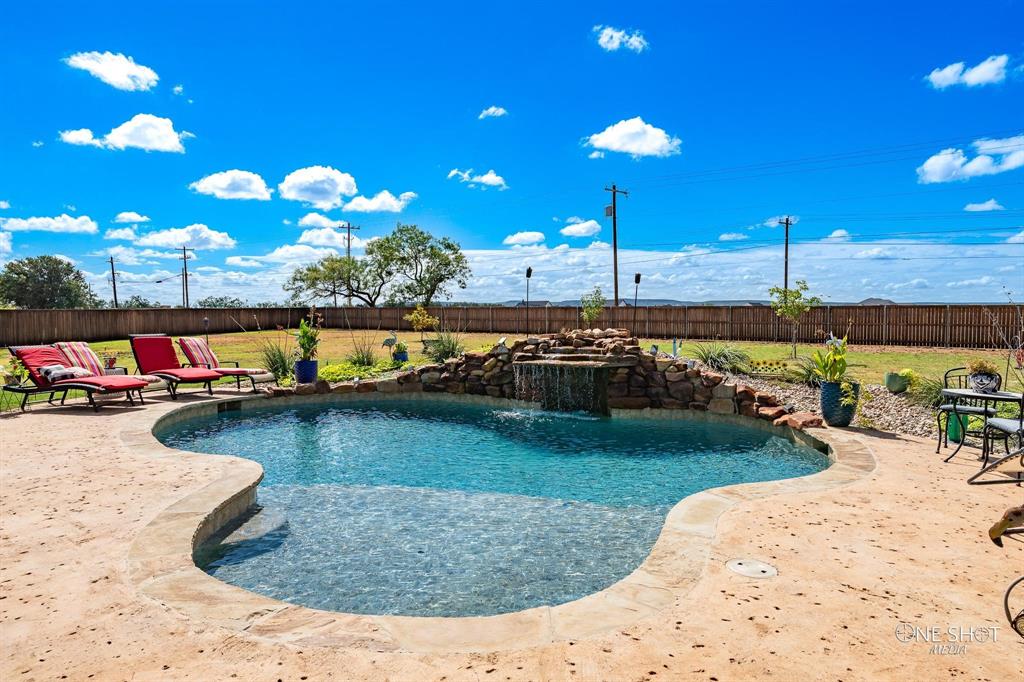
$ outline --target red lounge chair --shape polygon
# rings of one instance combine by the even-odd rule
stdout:
[[[13,346],[8,349],[25,367],[37,389],[17,391],[24,394],[21,405],[23,411],[30,394],[37,393],[50,392],[50,403],[57,392],[62,392],[61,404],[63,405],[68,390],[80,390],[85,392],[90,405],[98,412],[99,404],[93,399],[93,394],[108,394],[125,393],[130,404],[134,405],[133,393],[137,393],[139,402],[144,403],[141,392],[149,384],[145,381],[134,377],[122,375],[96,375],[72,378],[51,382],[41,373],[41,368],[52,365],[75,366],[61,350],[53,346],[42,345],[40,346]]]
[[[177,398],[177,384],[201,384],[205,386],[209,394],[212,395],[212,382],[221,378],[220,374],[209,369],[200,367],[183,367],[177,357],[171,337],[154,333],[153,335],[130,335],[130,343],[140,373],[158,376],[167,381],[167,388],[173,399]]]
[[[223,367],[220,361],[204,339],[192,337],[179,337],[178,342],[179,346],[191,365],[197,367],[205,367],[216,372],[222,376],[235,377],[237,389],[241,391],[241,381],[243,377],[248,378],[252,385],[252,391],[256,392],[256,378],[269,375],[268,370],[255,368],[240,368],[238,361],[226,361],[226,364],[231,364],[235,367]],[[273,380],[272,376],[269,380]]]

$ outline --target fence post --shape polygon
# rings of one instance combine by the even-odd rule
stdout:
[[[882,323],[883,327],[882,342],[883,347],[888,344],[889,333],[888,314],[888,305],[883,303],[883,319]]]
[[[947,304],[945,307],[944,316],[944,327],[945,347],[951,347],[951,306]]]

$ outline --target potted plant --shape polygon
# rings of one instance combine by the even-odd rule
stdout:
[[[296,383],[314,383],[317,378],[318,363],[316,359],[320,330],[316,314],[311,312],[310,318],[313,324],[304,319],[300,321],[298,332],[295,334],[297,346],[294,367]]]
[[[820,405],[824,421],[830,426],[846,427],[851,423],[856,412],[860,389],[860,384],[846,376],[847,364],[846,356],[847,348],[847,337],[840,339],[832,337],[826,342],[826,351],[816,350],[811,357],[814,368],[814,374],[818,377],[820,385]]]
[[[968,363],[966,368],[968,373],[968,384],[974,390],[981,393],[993,393],[999,391],[1001,384],[1001,378],[996,367],[993,363],[983,359],[973,359]]]
[[[899,394],[907,391],[914,381],[915,375],[912,369],[907,368],[896,372],[887,371],[884,376],[884,384],[889,391],[894,394]]]
[[[400,340],[393,345],[392,355],[392,359],[397,362],[407,362],[409,358],[408,353],[408,345]]]

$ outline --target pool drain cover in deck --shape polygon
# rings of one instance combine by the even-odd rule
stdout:
[[[726,566],[734,572],[747,577],[758,578],[777,577],[778,571],[774,566],[755,559],[745,559],[733,559],[726,562]]]

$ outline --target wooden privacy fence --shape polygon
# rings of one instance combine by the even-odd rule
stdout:
[[[299,308],[190,309],[164,308],[156,309],[84,310],[0,310],[0,346],[54,342],[61,340],[101,341],[127,338],[129,334],[152,333],[191,335],[295,327],[309,309]],[[799,326],[798,339],[805,342],[819,341],[824,330],[841,335],[849,326],[850,342],[856,344],[989,348],[1002,346],[992,324],[993,315],[1004,330],[1019,329],[1019,308],[1011,305],[885,305],[879,306],[821,306],[807,313]],[[645,338],[713,339],[744,341],[789,341],[790,327],[765,306],[608,307],[595,326],[626,327]],[[578,307],[530,307],[528,317],[525,307],[483,306],[433,306],[428,309],[444,326],[468,332],[486,332],[515,334],[555,332],[580,326]],[[409,323],[403,319],[410,307],[350,308],[319,308],[326,328],[411,330]]]

